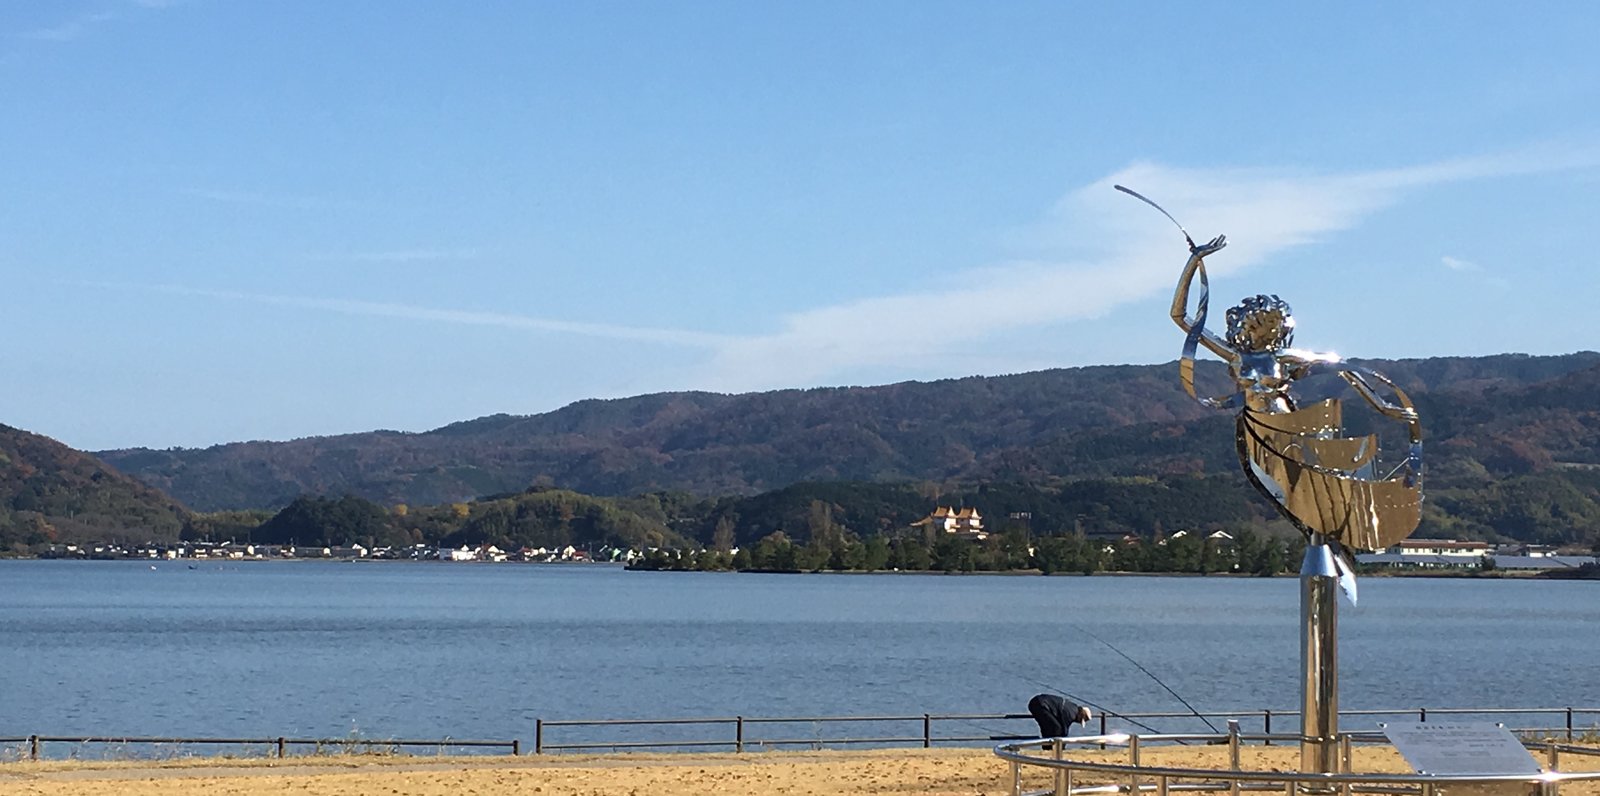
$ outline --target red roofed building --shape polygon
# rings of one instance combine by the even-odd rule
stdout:
[[[929,529],[937,533],[941,532],[965,536],[979,540],[987,539],[988,533],[983,529],[982,516],[974,507],[964,507],[958,510],[939,505],[933,513],[911,525],[912,528]]]

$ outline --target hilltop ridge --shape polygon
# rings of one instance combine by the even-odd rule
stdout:
[[[200,510],[282,507],[301,494],[355,494],[381,503],[436,504],[545,485],[605,496],[675,489],[702,495],[748,495],[809,481],[889,482],[1013,480],[1220,472],[1234,467],[1228,414],[1205,409],[1182,393],[1172,364],[1089,367],[865,387],[796,389],[734,395],[686,391],[582,402],[537,415],[495,414],[419,433],[371,432],[277,442],[239,442],[199,449],[103,451],[100,458]],[[1411,393],[1427,417],[1431,464],[1445,480],[1518,475],[1556,467],[1599,464],[1600,354],[1583,352],[1559,356],[1500,355],[1363,362],[1385,372]],[[1221,366],[1202,362],[1201,378],[1220,385]],[[1329,378],[1306,385],[1309,392],[1330,391],[1336,386]]]

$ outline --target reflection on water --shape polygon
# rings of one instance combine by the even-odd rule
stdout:
[[[696,573],[628,573],[609,567],[416,563],[269,562],[216,565],[30,561],[0,563],[0,670],[6,673],[0,733],[195,735],[529,738],[533,719],[1018,712],[1044,682],[1123,711],[1184,711],[1159,685],[1082,630],[1113,643],[1202,710],[1290,708],[1296,703],[1298,582],[1289,578],[764,575]],[[1360,609],[1341,608],[1343,708],[1600,705],[1592,669],[1600,648],[1600,606],[1594,582],[1364,579]]]

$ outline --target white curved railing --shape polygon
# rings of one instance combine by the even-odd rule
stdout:
[[[1121,733],[1070,738],[1041,739],[996,746],[995,755],[1009,762],[1012,796],[1090,796],[1151,793],[1161,796],[1180,791],[1228,792],[1234,796],[1244,791],[1276,792],[1292,796],[1305,793],[1338,794],[1410,794],[1432,796],[1443,786],[1493,785],[1517,792],[1556,796],[1560,784],[1570,782],[1600,782],[1600,747],[1550,741],[1522,740],[1529,752],[1543,755],[1543,772],[1532,774],[1427,775],[1353,771],[1354,747],[1362,745],[1390,745],[1385,734],[1369,732],[1339,734],[1341,771],[1336,773],[1248,770],[1242,767],[1243,749],[1250,744],[1299,744],[1299,734],[1242,734],[1235,729],[1225,734],[1183,734],[1133,735]],[[1213,769],[1144,765],[1141,752],[1151,746],[1180,744],[1227,745],[1229,767]],[[1068,751],[1074,748],[1100,750],[1115,746],[1127,748],[1126,762],[1071,757]],[[1023,790],[1023,767],[1043,768],[1055,775],[1052,789]],[[1559,771],[1563,756],[1585,758],[1597,767],[1591,771]],[[1097,775],[1094,783],[1084,783],[1085,775]]]

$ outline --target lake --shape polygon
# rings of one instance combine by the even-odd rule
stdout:
[[[625,572],[611,566],[299,562],[189,563],[0,561],[0,672],[0,735],[70,734],[532,738],[533,719],[860,715],[1022,712],[1029,696],[1055,686],[1120,711],[1184,711],[1177,699],[1094,636],[1113,644],[1201,710],[1292,709],[1297,705],[1298,581],[1292,578],[807,575]],[[1600,582],[1366,577],[1358,609],[1341,603],[1341,708],[1600,706]],[[1173,720],[1163,730],[1203,730],[1193,719]]]

